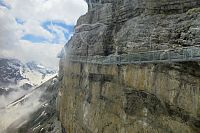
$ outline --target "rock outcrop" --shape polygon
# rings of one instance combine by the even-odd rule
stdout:
[[[177,0],[179,1],[170,0],[87,0],[89,8],[88,13],[80,17],[75,28],[75,33],[66,45],[64,50],[69,52],[60,62],[60,83],[59,108],[60,119],[65,130],[70,133],[76,132],[83,133],[127,133],[140,132],[177,133],[181,132],[186,133],[194,133],[200,131],[200,66],[199,62],[187,62],[159,64],[153,63],[149,64],[127,65],[101,65],[86,63],[72,62],[68,59],[69,55],[82,56],[93,56],[94,58],[100,56],[107,56],[115,54],[127,54],[145,51],[174,49],[189,46],[200,45],[200,0]]]

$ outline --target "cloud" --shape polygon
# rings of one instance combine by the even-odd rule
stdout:
[[[29,61],[34,60],[47,66],[56,67],[58,60],[56,57],[57,54],[69,39],[73,33],[72,27],[76,24],[77,19],[87,11],[87,5],[84,0],[14,0],[4,0],[0,6],[0,23],[1,27],[0,32],[0,57],[9,57],[18,58],[24,61]]]
[[[0,107],[7,107],[5,108],[0,108],[0,115],[1,113],[0,122],[0,132],[3,133],[9,128],[14,129],[22,124],[23,124],[29,120],[29,116],[34,112],[38,110],[44,103],[40,100],[46,89],[45,87],[33,91],[32,94],[30,91],[27,95],[27,91],[19,89],[17,91],[10,94],[6,97],[4,96],[0,96]],[[24,96],[24,94],[26,94],[25,96],[26,100],[23,102],[22,103],[24,104],[20,104],[20,101],[16,102],[17,103],[16,105],[8,106],[10,103],[22,96]],[[21,100],[23,101],[23,98],[19,100]]]
[[[19,41],[19,36],[18,32],[19,33],[17,25],[15,22],[15,20],[9,13],[5,8],[3,9],[0,8],[1,9],[0,12],[0,23],[1,27],[0,32],[0,48],[3,49],[8,49],[12,46],[14,46],[17,44],[15,43],[18,39]],[[10,43],[11,42],[13,43]]]
[[[40,22],[44,20],[55,20],[64,22],[68,24],[75,24],[80,15],[85,13],[87,9],[87,5],[84,0],[14,0],[16,1],[10,0],[5,0],[8,5],[10,5],[12,10],[11,11],[14,16],[18,18],[20,18],[25,21],[32,20],[38,21]]]
[[[20,26],[22,31],[23,31],[23,35],[30,34],[37,36],[41,36],[45,38],[46,39],[51,39],[53,36],[51,33],[46,30],[41,26],[39,21],[32,20],[28,20],[30,21],[26,21],[23,25]]]
[[[58,65],[54,65],[59,63],[59,59],[56,58],[57,55],[62,48],[64,46],[61,44],[57,44],[55,45],[43,43],[34,43],[34,44],[28,41],[21,40],[18,45],[13,49],[6,50],[8,49],[2,49],[0,55],[2,57],[7,57],[14,58],[14,57],[19,59],[24,62],[33,61],[35,61],[42,64],[46,65],[46,66],[58,69]]]

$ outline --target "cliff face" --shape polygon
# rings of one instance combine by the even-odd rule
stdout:
[[[106,56],[114,54],[127,54],[144,51],[156,50],[198,45],[200,44],[200,8],[200,4],[199,0],[180,0],[178,1],[168,0],[87,0],[89,8],[88,13],[80,18],[75,28],[75,34],[65,46],[66,51],[69,51],[65,58],[61,59],[60,66],[60,73],[61,83],[59,99],[59,107],[60,119],[64,128],[70,133],[76,132],[83,133],[121,133],[144,132],[173,132],[177,133],[182,132],[198,132],[200,128],[200,66],[198,62],[187,62],[159,64],[153,63],[149,64],[127,65],[106,65],[72,62],[68,60],[68,55],[85,56]]]

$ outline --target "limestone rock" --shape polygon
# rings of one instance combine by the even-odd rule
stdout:
[[[200,41],[199,34],[200,28],[200,14],[199,16],[200,10],[195,7],[199,7],[200,3],[198,0],[181,0],[177,1],[167,0],[162,1],[154,0],[112,0],[91,0],[92,5],[89,9],[88,13],[79,19],[76,27],[75,34],[72,38],[66,45],[68,50],[69,48],[72,54],[83,55],[89,54],[90,55],[107,55],[115,53],[128,53],[136,51],[146,51],[150,49],[152,50],[165,49],[183,46],[199,45]]]
[[[162,50],[173,48],[200,45],[200,1],[198,0],[136,0],[87,0],[89,8],[88,13],[80,17],[75,28],[75,33],[71,40],[66,44],[65,49],[69,51],[65,58],[61,59],[60,68],[61,88],[60,86],[59,105],[60,119],[67,132],[72,133],[76,132],[83,133],[147,133],[145,132],[154,133],[195,133],[200,131],[200,74],[200,67],[198,62],[193,62],[160,64],[116,65],[102,65],[82,63],[73,63],[68,60],[68,55],[85,56],[91,56],[95,57],[103,55],[108,56],[114,54],[126,54],[143,51]]]

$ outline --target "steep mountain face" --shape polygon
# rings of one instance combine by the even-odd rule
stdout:
[[[20,61],[16,59],[10,59],[0,58],[0,95],[7,95],[11,92],[16,90],[16,88],[20,88],[25,90],[29,90],[30,88],[35,87],[45,82],[56,75],[56,71],[52,69],[47,68],[34,62],[29,62],[25,64],[24,64]]]
[[[23,80],[25,78],[21,75],[20,70],[20,68],[24,66],[23,65],[19,60],[13,59],[5,59],[1,58],[0,61],[0,82],[3,87],[3,84],[7,85],[10,84],[17,84],[17,81]]]
[[[30,70],[39,72],[45,76],[49,74],[54,74],[57,72],[55,70],[48,68],[44,67],[43,65],[37,64],[38,63],[31,61],[33,62],[30,62],[26,63],[27,66]]]
[[[61,133],[61,127],[60,123],[57,118],[56,103],[58,91],[58,87],[59,87],[57,76],[52,78],[30,92],[26,94],[14,101],[9,104],[3,108],[0,108],[1,117],[0,118],[0,132],[13,133],[29,133],[27,132],[36,133],[43,132],[43,133],[47,132],[48,133]]]
[[[70,56],[91,56],[95,58],[106,56],[127,54],[157,50],[164,50],[182,48],[186,46],[195,46],[200,44],[200,0],[178,0],[180,1],[169,0],[86,0],[89,7],[88,13],[80,17],[76,26],[74,35],[65,46],[66,53],[60,62],[60,79],[59,114],[61,122],[66,131],[70,133],[76,132],[83,133],[130,133],[137,132],[141,133],[145,132],[170,133],[194,133],[200,131],[200,67],[199,62],[195,61],[191,62],[167,63],[162,63],[130,64],[120,65],[115,64],[109,65],[75,62],[70,61]]]
[[[3,120],[1,119],[0,124],[0,128],[4,128],[4,125],[7,125],[10,121],[14,121],[16,116],[20,116],[20,111],[18,115],[14,113],[20,110],[25,115],[34,110],[30,110],[26,112],[24,112],[25,109],[20,106],[19,107],[17,111],[1,110],[2,109],[3,109],[9,104],[18,99],[24,95],[28,95],[30,93],[36,88],[50,79],[56,75],[58,74],[55,70],[47,68],[34,62],[29,62],[25,64],[20,61],[16,59],[10,59],[0,58],[0,106],[1,118],[4,118]],[[4,117],[9,113],[7,112],[11,112],[9,114],[10,116],[8,120]],[[37,98],[32,100],[33,103],[38,103]],[[33,106],[32,106],[30,107],[35,107]],[[29,108],[31,109],[32,108],[28,107]]]

